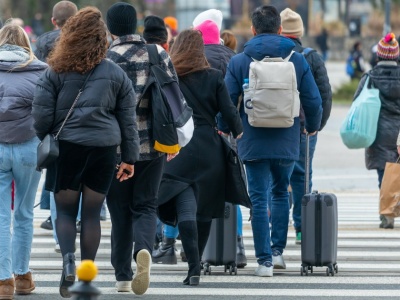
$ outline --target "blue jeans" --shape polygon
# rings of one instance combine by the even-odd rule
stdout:
[[[293,218],[295,231],[300,233],[301,229],[301,214],[302,198],[305,193],[305,159],[306,155],[305,151],[306,139],[306,135],[301,133],[300,148],[300,156],[298,161],[295,161],[295,163],[292,175],[290,179],[290,184],[292,188],[293,202],[293,208],[292,212]],[[309,176],[310,180],[309,185],[309,190],[311,193],[312,185],[312,162],[315,149],[317,141],[317,135],[309,136],[309,153],[310,163]]]
[[[253,205],[252,216],[252,225],[255,253],[258,263],[262,264],[267,261],[272,262],[272,250],[278,250],[281,254],[286,247],[289,217],[289,195],[288,191],[289,181],[294,165],[294,161],[285,159],[268,159],[257,161],[247,161],[245,165],[247,175],[249,195]],[[272,231],[269,230],[269,221],[267,209],[268,207],[268,190],[271,183],[271,196],[272,202],[271,215]]]
[[[165,239],[166,238],[172,238],[176,239],[178,237],[179,231],[177,226],[175,227],[164,224],[164,231],[163,231]]]
[[[36,137],[26,142],[18,144],[8,144],[0,143],[0,250],[0,280],[12,278],[12,274],[19,275],[26,274],[29,270],[29,265],[32,241],[33,237],[33,209],[37,190],[41,174],[40,172],[36,171],[36,151],[39,141]],[[13,179],[15,183],[14,215],[12,218],[11,205],[11,184]],[[11,222],[12,222],[13,230],[11,234]]]
[[[50,206],[50,192],[46,190],[45,189],[45,182],[43,182],[42,191],[40,199],[40,208],[43,209],[51,209]]]
[[[243,236],[243,226],[242,222],[243,218],[242,217],[242,213],[239,205],[237,205],[237,236]]]

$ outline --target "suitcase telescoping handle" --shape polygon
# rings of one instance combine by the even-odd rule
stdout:
[[[310,167],[309,142],[309,136],[308,132],[306,132],[305,151],[305,177],[304,188],[305,194],[308,194],[310,192],[309,189],[310,175],[309,177],[310,171]]]

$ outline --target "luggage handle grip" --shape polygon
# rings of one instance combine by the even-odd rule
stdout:
[[[310,133],[306,132],[305,153],[305,179],[304,188],[305,194],[308,194],[309,192],[309,184],[310,180],[309,175],[310,167],[309,148],[309,134]]]

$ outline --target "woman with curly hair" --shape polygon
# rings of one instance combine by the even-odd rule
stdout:
[[[60,284],[60,293],[62,297],[71,297],[68,289],[75,281],[75,241],[77,233],[75,221],[78,213],[80,196],[82,195],[80,244],[81,250],[81,259],[95,259],[101,237],[100,210],[111,183],[117,159],[117,152],[121,154],[122,163],[118,166],[117,177],[121,182],[132,177],[134,172],[134,164],[138,157],[139,149],[135,110],[136,99],[131,82],[123,70],[114,63],[106,59],[107,43],[106,28],[99,10],[93,6],[79,10],[75,16],[71,17],[63,27],[58,41],[48,60],[49,68],[38,81],[33,106],[34,126],[38,137],[42,140],[48,133],[57,134],[76,99],[76,104],[59,135],[59,156],[55,162],[47,168],[46,179],[46,189],[54,192],[57,212],[56,230],[63,259],[63,269]]]
[[[36,193],[41,174],[35,170],[36,162],[36,150],[39,142],[32,127],[33,119],[31,114],[32,104],[36,82],[41,74],[45,71],[47,65],[36,59],[31,48],[28,36],[21,27],[8,23],[0,31],[0,113],[0,215],[0,299],[13,299],[14,289],[17,294],[28,294],[36,288],[29,268],[29,264],[33,233],[33,210]],[[14,214],[11,209],[12,197],[12,180],[16,183]],[[13,228],[11,232],[11,223]]]

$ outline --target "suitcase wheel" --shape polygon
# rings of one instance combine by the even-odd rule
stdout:
[[[326,270],[326,274],[327,276],[331,275],[334,276],[335,272],[334,267],[331,265],[329,265]]]
[[[308,271],[310,267],[306,266],[302,266],[300,270],[300,272],[301,276],[306,275],[304,276],[308,276]]]
[[[237,267],[235,265],[231,265],[230,267],[229,265],[229,273],[230,275],[234,274],[237,275]]]
[[[337,263],[334,267],[335,273],[338,273],[338,266]]]

